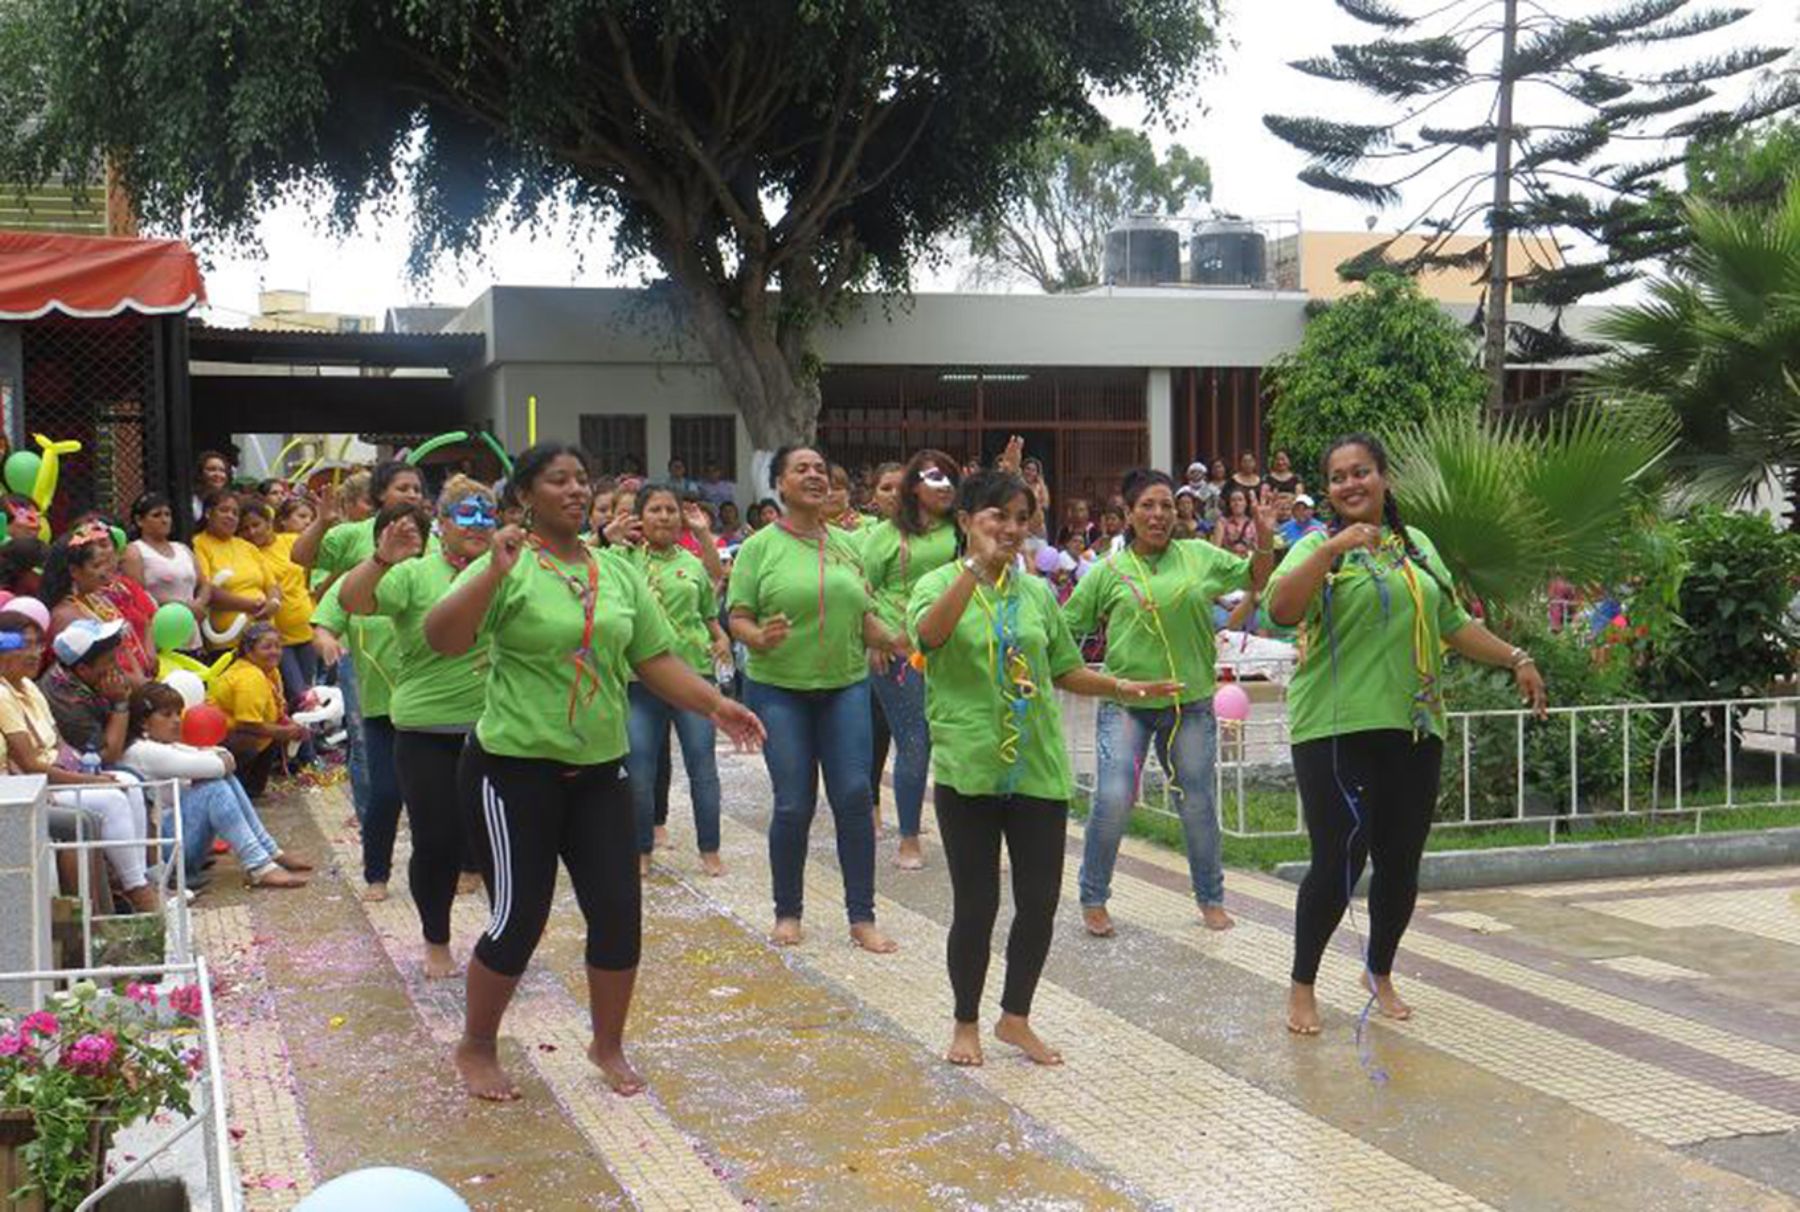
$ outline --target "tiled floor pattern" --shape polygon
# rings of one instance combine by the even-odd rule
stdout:
[[[1645,898],[1575,901],[1576,907],[1664,929],[1710,927],[1753,934],[1800,948],[1800,883],[1793,887],[1748,890],[1698,891]]]
[[[894,957],[868,957],[842,940],[841,895],[823,809],[808,874],[809,940],[801,949],[769,954],[759,941],[767,922],[766,843],[753,826],[728,816],[725,838],[732,877],[706,881],[684,850],[663,853],[646,895],[647,917],[691,896],[729,914],[737,947],[787,966],[788,977],[856,1007],[938,1081],[1010,1108],[1021,1132],[1075,1165],[1058,1179],[1090,1194],[1031,1206],[1099,1207],[1118,1200],[1171,1208],[1474,1208],[1488,1204],[1444,1178],[1469,1167],[1436,1168],[1415,1149],[1406,1161],[1377,1144],[1378,1131],[1336,1111],[1321,1119],[1303,1099],[1226,1068],[1065,985],[1045,982],[1033,1018],[1048,1037],[1070,1045],[1063,1070],[1038,1070],[992,1040],[985,1069],[953,1072],[932,1060],[944,1045],[943,912],[881,898],[880,920],[906,942]],[[1420,1012],[1412,1023],[1381,1026],[1403,1047],[1424,1047],[1519,1088],[1667,1146],[1800,1128],[1788,1100],[1800,1075],[1800,1054],[1487,951],[1516,934],[1503,909],[1464,907],[1452,893],[1422,901],[1420,915],[1442,924],[1410,933],[1398,972],[1416,955],[1423,973],[1407,975],[1406,992]],[[565,891],[544,949],[506,1024],[516,1054],[635,1207],[682,1209],[757,1205],[834,1207],[820,1171],[768,1176],[720,1145],[697,1089],[624,1101],[602,1091],[584,1057],[586,1014],[578,996],[579,919]],[[1124,929],[1147,931],[1200,966],[1222,964],[1268,986],[1272,1013],[1286,980],[1293,887],[1267,877],[1232,872],[1229,896],[1241,907],[1239,928],[1220,937],[1195,929],[1193,904],[1176,880],[1134,876],[1131,862],[1186,876],[1182,857],[1128,840],[1112,906]],[[248,1014],[228,1026],[225,1045],[242,1172],[296,1186],[250,1190],[251,1208],[285,1208],[315,1179],[277,1017]],[[1563,891],[1604,898],[1580,907],[1642,921],[1640,906],[1687,903],[1685,924],[1741,928],[1745,919],[1767,921],[1763,936],[1782,942],[1787,893],[1732,885],[1769,881],[1768,870],[1664,881],[1606,882]],[[398,872],[390,901],[372,906],[340,898],[367,921],[431,1039],[447,1044],[460,1025],[461,983],[418,979],[415,915]],[[1339,1029],[1362,1007],[1356,955],[1348,948],[1328,954],[1318,990]],[[206,953],[253,957],[249,918],[232,905],[197,914]],[[1647,956],[1612,956],[1607,970],[1648,990],[1702,974]],[[306,807],[347,872],[357,868],[353,842],[333,831],[344,804],[335,792],[315,797]],[[1785,1196],[1714,1171],[1695,1190],[1732,1191],[1731,1206],[1789,1207]],[[760,761],[723,758],[730,794],[767,797]],[[692,1013],[734,1031],[729,984],[694,995]],[[483,900],[459,899],[453,933],[471,939],[487,920]],[[859,1175],[857,1206],[910,1206],[898,1188],[890,1205]],[[229,997],[253,998],[258,974],[237,962]],[[1505,1207],[1504,1183],[1481,1182],[1489,1202]],[[681,960],[708,964],[707,948],[689,946]],[[1679,1050],[1683,1065],[1664,1064],[1656,1046]],[[676,805],[676,836],[684,838],[685,803]],[[1073,901],[1075,861],[1068,863],[1066,897]],[[1109,1181],[1113,1195],[1079,1186]],[[558,1198],[543,1208],[590,1206]],[[1617,1037],[1585,1028],[1616,1023]],[[1483,999],[1487,986],[1517,995]]]

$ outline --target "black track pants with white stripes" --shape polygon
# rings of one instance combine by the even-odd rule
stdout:
[[[510,977],[524,973],[550,914],[559,857],[567,869],[587,925],[586,963],[593,968],[620,971],[637,967],[641,943],[641,892],[632,798],[623,760],[582,767],[547,760],[490,755],[471,737],[464,751],[460,769],[462,792],[474,825],[487,839],[482,872],[492,909],[489,923],[474,953],[487,968]]]

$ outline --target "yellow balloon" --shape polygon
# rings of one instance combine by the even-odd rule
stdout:
[[[39,469],[31,495],[40,511],[47,511],[54,496],[59,477],[61,455],[78,453],[83,447],[79,440],[54,441],[42,434],[34,433],[33,438],[42,451]]]
[[[208,686],[221,674],[234,657],[231,653],[223,654],[209,666],[183,653],[164,652],[159,654],[158,677],[164,679],[171,670],[182,670],[194,673]]]

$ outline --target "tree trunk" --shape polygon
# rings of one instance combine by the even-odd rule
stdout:
[[[769,308],[779,305],[775,296],[764,296],[742,309],[728,309],[709,281],[683,287],[693,331],[707,351],[745,421],[754,447],[763,451],[814,439],[821,400],[818,383],[800,363],[806,334],[788,334],[785,342],[779,338]]]
[[[1490,215],[1491,245],[1482,367],[1488,378],[1488,410],[1497,410],[1504,402],[1509,274],[1509,244],[1514,66],[1518,19],[1518,0],[1504,0],[1503,30],[1496,126],[1496,151],[1493,205]]]

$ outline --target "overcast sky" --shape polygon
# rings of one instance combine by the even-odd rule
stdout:
[[[1294,177],[1304,159],[1261,125],[1266,111],[1370,120],[1374,100],[1349,86],[1316,80],[1286,66],[1294,59],[1327,53],[1332,42],[1365,39],[1369,29],[1343,15],[1330,0],[1230,0],[1220,72],[1203,80],[1193,96],[1174,106],[1181,119],[1176,130],[1146,125],[1142,103],[1131,99],[1106,100],[1101,107],[1119,125],[1144,125],[1160,145],[1176,140],[1211,161],[1218,206],[1248,216],[1298,218],[1308,229],[1362,230],[1370,206],[1301,186]],[[606,242],[561,231],[549,236],[499,232],[484,262],[441,266],[427,283],[408,283],[404,272],[405,218],[365,223],[345,242],[329,237],[303,206],[293,203],[271,212],[261,226],[263,253],[253,257],[214,256],[206,272],[211,323],[241,326],[255,310],[259,288],[310,290],[314,309],[377,316],[390,306],[430,301],[464,305],[492,283],[519,285],[637,284],[636,274],[613,275]],[[1795,0],[1747,0],[1754,13],[1736,26],[1681,46],[1676,60],[1719,53],[1745,43],[1793,45],[1797,31]],[[1441,174],[1409,188],[1405,204],[1378,217],[1383,229],[1406,221],[1448,182]],[[950,271],[920,278],[919,289],[953,289],[958,275]],[[1543,99],[1521,99],[1518,121],[1544,120]],[[1596,4],[1562,0],[1557,11],[1576,12],[1615,7],[1624,0]],[[1477,122],[1482,114],[1438,111],[1433,120]],[[1650,69],[1668,65],[1667,53],[1644,60]],[[1413,0],[1398,6],[1418,12],[1426,5]],[[585,247],[585,258],[573,256],[577,243]]]

